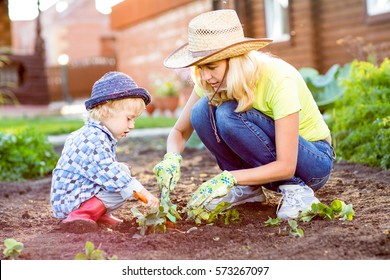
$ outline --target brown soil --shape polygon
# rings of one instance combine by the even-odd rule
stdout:
[[[146,211],[143,205],[136,201],[129,201],[115,214],[125,222],[115,228],[100,227],[96,232],[78,234],[63,232],[59,229],[59,220],[52,218],[49,200],[51,178],[15,183],[0,183],[0,239],[13,238],[23,243],[25,248],[19,259],[40,260],[62,260],[73,259],[76,253],[83,252],[86,241],[91,241],[109,256],[115,255],[124,260],[147,259],[147,260],[190,259],[204,260],[209,259],[264,259],[268,260],[301,259],[310,260],[357,259],[390,259],[390,172],[354,164],[336,163],[332,176],[327,185],[317,192],[317,197],[324,203],[328,204],[335,199],[340,199],[353,205],[356,215],[352,221],[335,220],[331,221],[316,219],[308,223],[299,223],[306,235],[301,239],[278,234],[280,228],[265,227],[264,223],[269,217],[274,217],[280,195],[267,191],[269,203],[252,203],[237,207],[241,219],[239,223],[227,225],[221,222],[211,225],[197,226],[192,222],[184,220],[178,222],[175,229],[170,229],[165,233],[140,236],[130,210],[134,205],[141,211]],[[133,174],[150,190],[159,195],[152,167],[162,159],[165,148],[165,140],[160,137],[146,140],[140,139],[126,139],[118,146],[118,160],[129,162],[133,167]],[[183,155],[182,174],[180,182],[171,198],[180,208],[185,205],[191,192],[204,181],[220,172],[214,160],[206,149],[187,149]]]

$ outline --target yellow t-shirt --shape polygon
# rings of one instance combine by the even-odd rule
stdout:
[[[253,107],[268,116],[275,120],[279,119],[296,112],[299,112],[299,134],[305,139],[309,141],[324,140],[330,133],[329,129],[324,120],[312,95],[305,82],[298,71],[292,66],[281,59],[264,56],[262,68],[262,73],[256,87]],[[194,88],[198,95],[203,96],[201,92],[200,88]]]

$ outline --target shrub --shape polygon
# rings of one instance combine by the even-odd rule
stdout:
[[[370,62],[354,61],[352,64],[350,75],[344,82],[345,90],[343,97],[337,100],[333,109],[328,112],[330,116],[328,123],[331,129],[333,136],[334,144],[338,158],[354,162],[383,168],[384,169],[390,169],[390,64],[390,60],[385,59],[378,68]]]
[[[34,129],[26,129],[13,134],[0,133],[0,152],[1,156],[0,163],[0,181],[16,181],[24,179],[30,179],[46,175],[53,169],[58,159],[58,155],[55,152],[52,145],[48,141],[46,136]]]

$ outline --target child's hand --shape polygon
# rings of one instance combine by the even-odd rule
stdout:
[[[157,198],[147,190],[144,187],[139,193],[146,198],[148,202],[147,201],[147,206],[151,208],[158,208],[160,204],[160,200]]]

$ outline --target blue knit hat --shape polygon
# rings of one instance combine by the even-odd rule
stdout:
[[[89,110],[96,106],[104,103],[111,100],[115,100],[127,98],[142,98],[146,106],[151,102],[151,97],[147,90],[143,88],[138,87],[131,77],[121,72],[108,72],[102,77],[94,83],[92,90],[91,98],[86,101],[85,102],[86,109]]]

